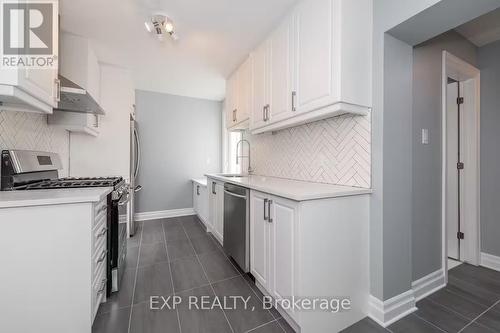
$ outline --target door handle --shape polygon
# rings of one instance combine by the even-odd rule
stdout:
[[[273,219],[271,217],[271,206],[273,202],[272,200],[268,200],[268,217],[267,221],[270,223],[274,222],[273,221]]]
[[[138,192],[142,190],[143,187],[141,185],[137,185],[134,189],[134,192]]]
[[[266,221],[268,220],[268,216],[266,214],[266,206],[268,206],[268,199],[264,199],[263,211],[264,215],[264,220]]]
[[[201,186],[197,185],[197,194],[199,197],[200,193],[200,187]]]
[[[216,183],[214,182],[212,182],[212,194],[216,195],[216,192],[215,187]]]
[[[263,120],[265,123],[266,119],[266,106],[264,106],[263,109]]]
[[[270,106],[268,103],[266,106],[266,121],[269,121],[270,119]]]
[[[60,102],[61,100],[61,81],[59,79],[55,79],[55,87],[56,91],[55,94],[55,98],[56,102]]]
[[[295,112],[296,110],[296,91],[292,91],[292,111]]]
[[[233,110],[233,122],[236,122],[237,120],[237,109]]]

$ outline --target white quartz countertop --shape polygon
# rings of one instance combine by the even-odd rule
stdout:
[[[89,202],[99,202],[107,195],[112,192],[112,187],[100,188],[87,188],[65,189],[32,190],[8,191],[0,191],[0,208],[23,207],[31,206],[52,205]]]
[[[193,182],[205,187],[207,186],[207,179],[205,178],[198,178],[200,179],[196,178],[198,179],[192,179]]]
[[[347,186],[326,184],[291,180],[273,177],[258,176],[254,175],[248,176],[228,176],[217,174],[207,174],[206,176],[213,179],[234,184],[251,189],[290,199],[296,201],[303,201],[339,197],[368,194],[373,193],[371,189],[360,188]]]

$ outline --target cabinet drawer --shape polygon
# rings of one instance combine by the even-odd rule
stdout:
[[[107,251],[105,243],[96,251],[92,258],[92,281],[95,282],[99,275],[102,270],[106,271],[105,266],[106,268],[107,258]]]
[[[94,205],[94,216],[93,227],[94,227],[100,222],[102,218],[106,219],[107,214],[107,197],[100,202]]]
[[[96,226],[92,232],[92,257],[102,245],[106,243],[108,229],[107,231],[107,223],[106,219],[102,219]]]
[[[98,276],[92,284],[92,294],[91,298],[92,302],[92,322],[94,320],[98,310],[100,303],[103,301],[106,294],[106,272],[105,268],[101,268],[98,273]]]

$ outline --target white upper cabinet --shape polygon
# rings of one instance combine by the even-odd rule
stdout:
[[[0,110],[5,110],[44,113],[52,113],[52,109],[57,106],[58,92],[58,70],[57,65],[52,68],[26,68],[10,69],[0,68]],[[57,21],[54,25],[52,48],[54,55],[59,56],[58,43],[59,36],[57,31],[58,23],[58,15],[52,18]]]
[[[347,113],[365,115],[369,112],[371,104],[371,39],[372,29],[371,4],[370,0],[302,0],[260,46],[252,54],[254,64],[253,105],[250,128],[255,134],[294,126]]]
[[[297,104],[297,112],[305,112],[335,102],[336,77],[340,74],[334,72],[340,69],[334,65],[335,59],[339,55],[334,50],[334,44],[339,42],[337,36],[334,37],[333,22],[333,5],[338,1],[326,0],[315,0],[313,1],[305,1],[300,4],[296,12],[296,55],[295,69],[296,80],[295,85],[297,96],[296,100]]]
[[[266,125],[267,118],[266,114],[268,109],[269,89],[269,73],[268,69],[269,55],[269,42],[266,41],[260,45],[251,55],[253,66],[253,82],[252,87],[253,97],[252,110],[250,120],[250,129],[260,128]]]
[[[234,72],[227,81],[226,96],[225,104],[226,114],[226,128],[230,128],[235,125],[237,109],[238,101],[238,95],[237,91],[238,87],[238,73]]]
[[[246,61],[242,64],[238,70],[238,88],[237,92],[238,96],[238,104],[236,116],[236,122],[240,123],[249,119],[252,105],[252,83],[253,79],[252,74],[252,60],[249,56]]]
[[[293,57],[294,17],[290,16],[284,20],[280,26],[272,33],[269,42],[269,73],[270,77],[269,92],[269,122],[275,122],[293,116],[292,106],[294,95],[292,87],[293,63]]]
[[[243,129],[248,128],[248,118],[249,120],[252,104],[252,61],[250,56],[230,77],[227,81],[226,100],[226,127],[232,129]]]

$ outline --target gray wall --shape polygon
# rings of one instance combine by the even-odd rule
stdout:
[[[481,251],[493,255],[500,256],[500,243],[498,239],[500,235],[500,210],[499,197],[500,179],[499,175],[500,171],[500,155],[499,151],[500,143],[500,41],[482,47],[478,49],[478,65],[481,71],[481,183]]]
[[[222,104],[218,102],[137,90],[136,95],[136,113],[141,142],[142,152],[141,167],[138,179],[138,183],[143,186],[143,190],[139,192],[136,212],[145,212],[187,208],[193,207],[191,178],[201,177],[206,173],[221,172],[221,128]]]
[[[412,146],[414,164],[413,173],[412,245],[413,263],[413,280],[416,280],[441,268],[442,261],[441,228],[442,230],[441,209],[442,126],[441,121],[442,114],[441,91],[442,51],[446,50],[475,66],[477,62],[476,58],[477,48],[456,32],[451,31],[434,38],[415,47],[414,54],[413,114],[412,118],[413,126]],[[421,145],[421,128],[429,129],[429,145]]]
[[[412,116],[412,108],[410,103],[412,96],[412,76],[413,47],[393,37],[386,35],[385,42],[385,63],[391,65],[385,67],[384,82],[385,89],[384,96],[384,138],[399,138],[395,140],[387,140],[384,145],[384,171],[384,201],[388,204],[384,205],[384,246],[383,251],[384,271],[384,294],[389,291],[392,296],[403,293],[411,289],[412,266],[411,261],[411,233],[412,221],[411,217],[412,203],[412,184],[411,180],[412,164],[411,137],[407,134],[411,132]]]
[[[390,60],[391,56],[387,54],[391,49],[386,47],[386,32],[392,28],[428,7],[440,1],[438,0],[415,1],[411,0],[376,0],[373,4],[374,11],[373,52],[373,100],[372,123],[372,181],[374,192],[371,197],[370,213],[370,290],[372,295],[381,300],[386,300],[400,293],[401,286],[406,285],[408,291],[411,281],[404,273],[400,278],[397,271],[391,271],[385,268],[387,264],[384,260],[384,253],[393,253],[393,259],[399,253],[403,254],[397,261],[408,260],[407,254],[410,248],[410,244],[401,245],[399,241],[399,230],[392,231],[388,225],[396,225],[398,221],[391,221],[383,215],[395,206],[389,200],[390,195],[384,187],[388,183],[383,180],[388,175],[384,170],[385,165],[399,161],[389,161],[384,153],[388,149],[387,144],[394,140],[400,140],[400,137],[391,137],[385,134],[385,127],[391,125],[385,114],[385,99],[391,98],[391,95],[386,95],[385,78],[389,73],[386,61]],[[391,275],[391,281],[398,281],[394,289],[383,281]]]
[[[385,34],[398,25],[413,25],[411,29],[399,27],[397,38],[409,45],[425,36],[429,38],[443,33],[499,6],[500,1],[484,0],[469,1],[465,0],[375,0],[373,4],[374,8],[373,63],[372,157],[372,183],[375,191],[371,197],[370,220],[370,279],[372,295],[381,300],[386,300],[398,294],[403,287],[410,289],[412,280],[408,275],[408,267],[414,259],[412,254],[410,262],[403,266],[401,271],[397,270],[397,265],[387,261],[392,260],[400,263],[408,259],[408,253],[413,251],[411,244],[403,242],[408,238],[408,218],[397,220],[402,216],[412,216],[413,209],[406,202],[409,189],[397,193],[404,192],[404,198],[395,201],[397,188],[391,187],[391,174],[385,171],[386,165],[391,165],[392,170],[396,170],[398,165],[404,167],[408,163],[398,156],[398,152],[391,153],[387,151],[394,148],[399,149],[415,138],[410,130],[406,135],[393,127],[398,125],[390,119],[395,113],[394,107],[398,102],[404,104],[402,112],[406,114],[394,119],[405,119],[408,110],[412,108],[412,99],[405,101],[398,96],[400,89],[391,93],[390,89],[394,87],[392,80],[397,78],[386,77],[392,72],[390,61],[395,61],[399,53],[402,58],[398,64],[400,74],[403,69],[404,59],[408,59],[403,47],[397,47]],[[397,175],[397,179],[402,180],[404,184],[412,183],[413,177],[406,170]],[[419,167],[419,161],[412,155],[414,170]],[[410,125],[412,120],[406,119],[402,126]],[[440,247],[437,253],[432,253],[432,257],[440,257]],[[398,140],[404,140],[402,144],[393,144]],[[419,272],[414,271],[412,276],[420,276]],[[404,210],[396,206],[404,203]],[[435,133],[431,133],[431,140],[434,140]],[[427,239],[420,245],[425,246]],[[440,92],[440,86],[436,91]],[[408,155],[401,153],[403,157]],[[410,243],[417,241],[413,239]]]

